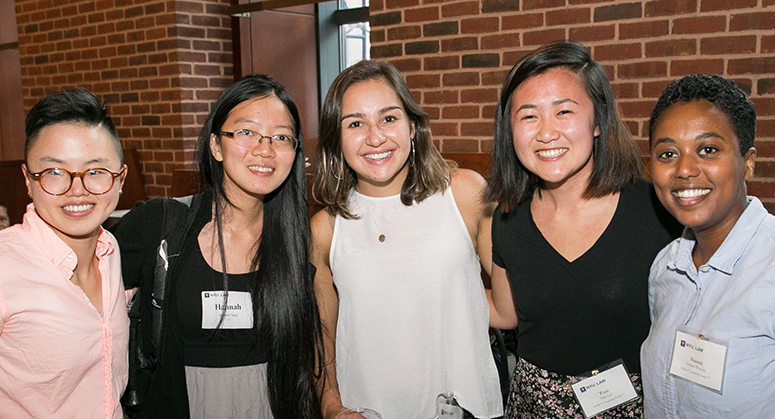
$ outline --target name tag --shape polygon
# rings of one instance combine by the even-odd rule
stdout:
[[[583,380],[571,385],[573,392],[580,404],[586,418],[592,417],[600,413],[636,399],[638,395],[623,364],[620,363],[615,366]]]
[[[457,406],[447,405],[443,404],[438,406],[438,419],[463,419],[463,413],[461,408]]]
[[[438,396],[436,401],[437,409],[437,416],[433,419],[463,419],[463,410],[458,406],[454,405],[454,396],[450,393],[443,393]]]
[[[216,329],[220,323],[220,329],[252,329],[253,325],[252,300],[249,292],[228,291],[228,300],[224,300],[224,291],[204,291],[201,293],[202,307],[202,329]]]
[[[700,385],[721,393],[727,349],[727,345],[723,343],[714,343],[701,335],[697,336],[683,332],[679,330],[676,334],[670,370],[670,374]]]

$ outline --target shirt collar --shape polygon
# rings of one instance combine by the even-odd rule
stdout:
[[[54,265],[58,267],[64,272],[72,273],[77,264],[77,258],[74,251],[59,237],[47,223],[40,218],[36,211],[33,202],[27,205],[26,213],[24,214],[22,227],[42,251],[42,252]],[[106,232],[101,226],[100,231],[98,235],[95,253],[99,259],[113,252],[113,245]]]
[[[767,212],[760,200],[752,196],[747,196],[747,206],[722,244],[708,261],[707,265],[728,275],[732,274],[737,263],[745,251],[761,223],[765,219]],[[696,241],[694,236],[689,229],[685,229],[675,253],[673,253],[668,261],[668,266],[689,273],[697,272],[691,255]]]

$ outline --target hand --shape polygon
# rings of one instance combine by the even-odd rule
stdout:
[[[359,413],[355,411],[353,411],[349,409],[345,409],[337,414],[334,418],[335,419],[367,419]]]
[[[376,411],[371,409],[365,408],[351,409],[343,407],[336,412],[338,413],[324,414],[325,419],[382,419],[382,416]]]
[[[335,419],[382,419],[382,416],[376,411],[371,409],[365,408],[360,408],[356,410],[346,409],[339,412]]]

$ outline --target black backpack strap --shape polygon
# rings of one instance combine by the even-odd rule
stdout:
[[[153,339],[151,339],[152,327],[151,317],[154,309],[149,310],[144,300],[148,299],[145,289],[152,287],[147,278],[152,277],[154,266],[148,266],[148,261],[153,260],[156,253],[156,247],[160,240],[164,224],[162,199],[154,199],[146,202],[138,202],[133,210],[112,228],[122,246],[122,266],[124,278],[133,272],[140,271],[139,278],[134,278],[132,284],[140,285],[140,289],[129,304],[128,315],[130,320],[128,350],[128,383],[121,400],[126,413],[133,417],[142,407],[150,375],[156,370],[157,360]],[[128,247],[133,250],[129,253],[133,263],[127,272],[128,265],[124,253]],[[143,256],[138,258],[138,251]]]
[[[184,244],[190,240],[191,228],[199,211],[199,206],[202,200],[201,194],[178,198],[165,198],[163,204],[163,225],[157,248],[152,297],[153,328],[152,333],[154,346],[160,354],[162,350],[161,336],[163,324],[163,311],[166,289],[169,283],[170,273],[180,259],[180,255],[185,253]]]

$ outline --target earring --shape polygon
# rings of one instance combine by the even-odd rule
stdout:
[[[409,167],[413,167],[415,162],[415,147],[414,140],[413,138],[409,141],[411,141],[411,152],[409,160]]]
[[[333,158],[329,164],[328,160],[325,154],[323,156],[323,167],[329,167],[329,170],[332,174],[335,179],[340,182],[344,179],[344,166],[342,161],[340,160],[339,165],[334,165]]]

